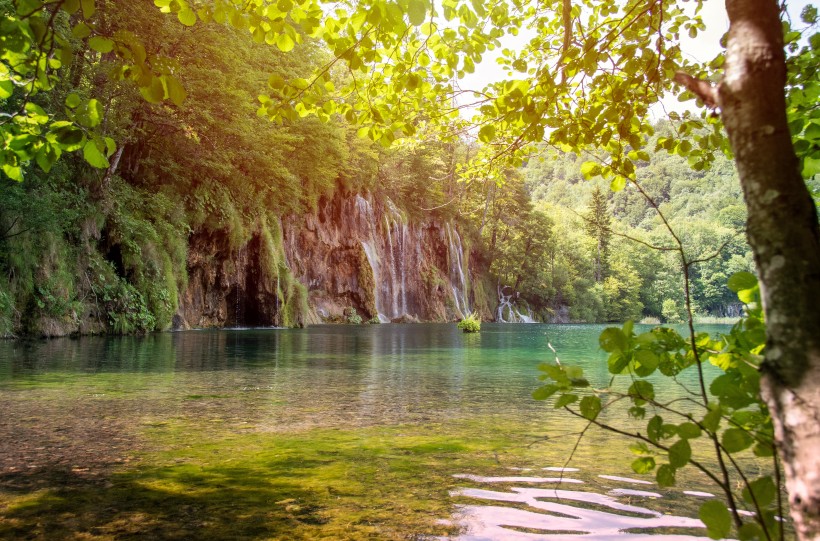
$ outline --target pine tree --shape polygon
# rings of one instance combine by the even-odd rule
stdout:
[[[609,244],[611,236],[611,229],[610,225],[611,219],[606,199],[600,187],[596,186],[593,191],[591,199],[588,206],[588,210],[585,216],[585,227],[589,236],[596,240],[596,249],[594,265],[594,275],[596,283],[601,283],[604,279],[606,275],[608,266],[608,256]]]

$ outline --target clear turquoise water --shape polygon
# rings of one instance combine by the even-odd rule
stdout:
[[[155,420],[167,417],[214,419],[271,431],[409,425],[445,426],[456,421],[478,432],[516,425],[522,444],[536,442],[543,434],[577,433],[581,424],[529,396],[539,386],[537,364],[554,359],[550,343],[564,364],[582,365],[595,388],[607,384],[606,354],[598,348],[598,336],[606,325],[517,325],[483,324],[479,335],[462,334],[454,324],[394,324],[362,326],[316,326],[305,329],[212,330],[156,334],[143,337],[88,337],[45,341],[0,343],[0,398],[9,403],[36,395],[38,399],[56,401],[84,400],[126,405],[122,409]],[[629,475],[627,442],[617,436],[590,433],[571,466],[581,467],[576,477],[594,489],[595,498],[618,490],[658,490],[630,480],[602,480],[601,475]],[[475,522],[492,523],[500,501],[536,504],[550,497],[539,493],[525,501],[508,496],[526,493],[511,487],[501,496],[484,486],[493,480],[472,478],[473,485],[453,497],[462,503],[460,519],[468,531],[476,531]],[[565,466],[575,440],[569,437],[538,448],[545,469]],[[480,539],[528,539],[525,523],[509,531],[496,524]],[[618,533],[618,521],[601,522],[603,530]],[[625,526],[621,529],[663,527],[662,522]],[[682,391],[673,384],[662,387],[669,397]],[[660,499],[660,492],[652,496],[633,494],[627,499]],[[694,481],[678,489],[677,496],[686,488],[703,488]],[[510,479],[508,483],[532,487],[531,482]],[[713,326],[703,329],[713,333],[729,328]],[[544,470],[525,475],[544,476]],[[453,475],[480,473],[453,471]],[[696,383],[682,378],[684,386]],[[586,512],[586,523],[595,522]],[[544,530],[542,524],[529,529]],[[510,470],[513,477],[524,474]],[[465,499],[477,500],[464,506]],[[612,508],[603,513],[611,518]]]

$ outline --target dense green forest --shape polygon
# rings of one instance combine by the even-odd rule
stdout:
[[[325,59],[321,48],[303,47],[298,54],[284,54],[240,31],[217,23],[186,28],[144,2],[99,4],[95,23],[107,33],[133,32],[133,53],[171,64],[186,96],[179,104],[154,99],[130,83],[109,76],[122,66],[115,54],[98,52],[76,37],[73,45],[81,51],[54,90],[33,97],[45,114],[98,124],[117,145],[106,158],[107,168],[93,168],[76,153],[68,153],[45,172],[34,158],[24,167],[24,183],[4,177],[0,203],[3,236],[0,242],[0,324],[3,333],[58,334],[62,325],[79,325],[80,332],[130,332],[169,328],[187,284],[187,255],[191,239],[218,235],[237,251],[258,233],[268,240],[268,271],[278,278],[277,295],[285,306],[282,325],[303,324],[307,291],[290,273],[283,254],[279,219],[314,212],[320,200],[343,194],[368,193],[390,198],[413,219],[455,220],[472,249],[473,299],[485,318],[495,317],[496,293],[513,294],[517,308],[543,321],[618,321],[648,317],[677,322],[684,316],[680,266],[674,255],[646,247],[666,242],[657,213],[634,188],[615,193],[582,178],[580,157],[543,147],[499,186],[493,181],[459,182],[454,170],[476,153],[473,142],[440,143],[420,133],[415,142],[389,150],[359,137],[342,116],[327,124],[311,117],[275,124],[257,116],[257,96],[272,78],[304,76]],[[684,158],[657,152],[638,170],[638,180],[672,225],[681,233],[692,256],[710,258],[695,269],[693,297],[698,314],[735,317],[739,310],[724,282],[734,271],[754,269],[742,231],[745,213],[731,163],[721,158],[708,171],[692,171]],[[3,110],[12,111],[23,96],[16,92],[3,100]],[[670,125],[660,124],[656,138]]]

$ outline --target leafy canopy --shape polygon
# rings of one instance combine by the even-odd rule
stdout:
[[[374,0],[327,2],[320,0],[154,0],[154,4],[186,26],[216,22],[250,32],[254,40],[287,52],[308,41],[322,44],[330,58],[307,78],[271,74],[267,90],[259,96],[259,114],[281,123],[310,115],[326,120],[338,115],[359,127],[359,133],[385,145],[434,125],[444,137],[456,137],[471,128],[485,147],[473,162],[485,175],[502,155],[514,164],[521,164],[530,144],[540,142],[575,152],[593,148],[601,154],[583,166],[583,175],[607,177],[617,191],[635,176],[636,165],[648,158],[642,147],[653,131],[649,110],[663,95],[679,91],[672,79],[677,70],[715,79],[721,75],[722,54],[706,66],[693,66],[682,56],[678,42],[682,33],[695,37],[705,26],[698,14],[703,0],[685,3],[632,0],[620,4],[595,0],[535,3],[524,0],[442,0]],[[181,104],[186,95],[173,60],[150,53],[128,30],[109,31],[94,16],[102,0],[16,0],[2,22],[0,45],[0,98],[9,112],[0,122],[4,144],[1,167],[8,176],[21,180],[23,168],[32,158],[45,170],[65,151],[82,150],[87,162],[105,168],[115,145],[100,134],[99,103],[72,96],[60,118],[46,113],[31,99],[58,83],[60,68],[70,63],[79,50],[90,49],[101,55],[115,55],[121,63],[111,76],[134,82],[147,102]],[[789,111],[806,177],[816,173],[820,164],[817,59],[820,35],[795,30],[784,22],[784,37],[791,53]],[[658,147],[687,157],[692,168],[706,168],[716,150],[729,150],[715,117],[686,113],[677,117],[677,135],[657,140]],[[507,71],[507,79],[480,89],[461,89],[460,82],[491,51],[502,48],[504,36],[515,36],[523,29],[530,38],[519,50],[504,48],[498,61]],[[809,27],[817,22],[817,10],[808,6],[801,17]],[[459,116],[460,109],[469,107],[476,113],[469,122]],[[693,134],[705,125],[710,130]],[[684,91],[681,99],[694,98]]]

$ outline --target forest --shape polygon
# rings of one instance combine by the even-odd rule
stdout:
[[[476,151],[470,139],[444,144],[428,139],[390,150],[356,136],[356,128],[340,116],[327,123],[308,117],[279,126],[257,116],[257,95],[271,77],[306,75],[321,62],[321,50],[284,54],[227,25],[211,25],[188,28],[144,4],[112,5],[99,10],[99,23],[107,33],[129,32],[156,57],[172,58],[186,99],[178,103],[141,99],[139,88],[108,76],[120,63],[112,52],[100,52],[74,37],[80,52],[57,87],[31,101],[48,116],[67,116],[95,127],[117,144],[100,170],[71,152],[44,170],[34,158],[21,171],[25,181],[6,176],[2,193],[2,332],[7,335],[79,332],[142,332],[169,328],[188,284],[189,245],[212,234],[226,240],[228,251],[239,251],[258,232],[270,233],[283,217],[296,218],[316,211],[319,202],[348,194],[372,194],[380,200],[387,196],[413,220],[453,221],[471,244],[473,282],[487,285],[472,293],[486,320],[498,317],[499,290],[515,296],[519,310],[540,321],[593,322],[651,319],[672,322],[683,321],[683,286],[676,258],[635,241],[663,238],[662,224],[640,194],[630,189],[615,193],[583,179],[580,157],[545,147],[534,150],[525,164],[510,171],[503,187],[488,179],[459,182],[456,172]],[[719,318],[738,316],[740,307],[725,281],[736,271],[753,271],[752,257],[743,237],[745,211],[731,163],[720,157],[708,171],[693,171],[682,157],[656,152],[638,167],[639,180],[672,223],[684,233],[692,255],[716,254],[695,269],[693,297],[697,314]],[[289,277],[275,294],[288,309],[276,322],[287,325],[304,324],[306,293],[297,280]],[[4,108],[12,111],[21,94],[7,96]],[[12,145],[5,152],[7,165],[16,155]],[[670,129],[660,122],[654,141]]]

